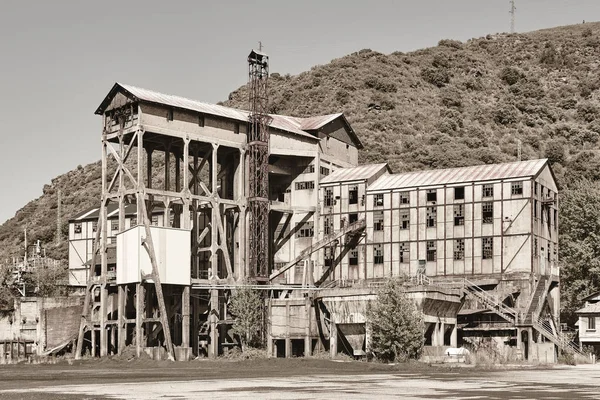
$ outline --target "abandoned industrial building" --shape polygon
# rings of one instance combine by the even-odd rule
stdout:
[[[121,352],[127,345],[161,358],[163,352],[180,361],[203,354],[213,357],[236,345],[229,329],[233,321],[227,309],[230,291],[240,284],[250,284],[267,293],[267,347],[271,356],[311,355],[318,348],[364,356],[370,337],[365,325],[365,307],[376,295],[378,286],[388,277],[405,277],[407,292],[424,313],[426,349],[467,344],[478,347],[492,344],[523,359],[537,359],[541,353],[556,356],[556,347],[578,352],[559,332],[558,207],[557,186],[547,159],[396,174],[386,164],[358,165],[360,139],[342,113],[304,118],[266,114],[267,56],[253,51],[249,57],[251,112],[213,105],[116,83],[95,112],[103,118],[102,145],[102,197],[100,207],[83,211],[70,220],[69,241],[70,284],[85,291],[86,296],[75,356],[87,351],[100,356]]]

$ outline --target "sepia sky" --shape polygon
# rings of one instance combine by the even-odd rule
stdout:
[[[271,72],[296,74],[363,48],[370,48],[379,52],[408,51],[436,45],[443,38],[462,40],[510,30],[509,0],[415,0],[359,1],[352,0],[250,1],[139,1],[21,0],[1,2],[0,14],[0,223],[13,216],[18,209],[42,194],[42,187],[58,175],[100,159],[101,120],[93,112],[116,81],[208,102],[224,101],[230,92],[244,84],[247,78],[246,56],[260,39],[271,59]],[[600,0],[517,0],[516,31],[521,32],[600,19]]]

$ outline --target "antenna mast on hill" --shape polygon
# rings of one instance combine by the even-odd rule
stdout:
[[[515,33],[515,12],[516,14],[515,0],[510,0],[510,8],[511,6],[509,13],[511,16],[511,20],[510,33]]]
[[[61,240],[61,222],[62,214],[61,210],[62,194],[61,190],[59,188],[57,195],[58,196],[57,203],[57,219],[56,224],[57,222],[56,231],[56,244],[60,246]]]

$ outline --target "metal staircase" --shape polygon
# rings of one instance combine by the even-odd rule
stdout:
[[[578,344],[570,339],[564,334],[556,329],[551,319],[547,319],[543,317],[539,317],[533,320],[533,326],[538,332],[565,352],[571,353],[579,357],[587,358],[586,354],[580,350]]]
[[[516,310],[506,305],[499,301],[494,297],[490,295],[483,289],[472,282],[465,278],[463,284],[463,292],[467,295],[475,298],[480,301],[491,310],[509,322],[515,324],[517,320],[517,314]]]
[[[366,227],[366,222],[364,218],[346,226],[340,230],[324,237],[324,238],[305,249],[294,259],[278,270],[272,273],[269,278],[271,281],[306,258],[313,253],[325,247],[335,241],[340,239],[346,235],[351,235],[360,232]]]

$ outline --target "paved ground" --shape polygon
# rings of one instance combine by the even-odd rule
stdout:
[[[213,399],[229,398],[244,399],[293,399],[332,398],[355,399],[373,398],[438,399],[600,399],[600,365],[562,366],[551,368],[521,368],[494,370],[469,367],[453,368],[419,365],[383,366],[356,362],[338,363],[325,360],[264,360],[233,362],[218,361],[214,362],[169,363],[161,362],[87,362],[76,364],[0,366],[0,399],[201,399],[209,397]]]

